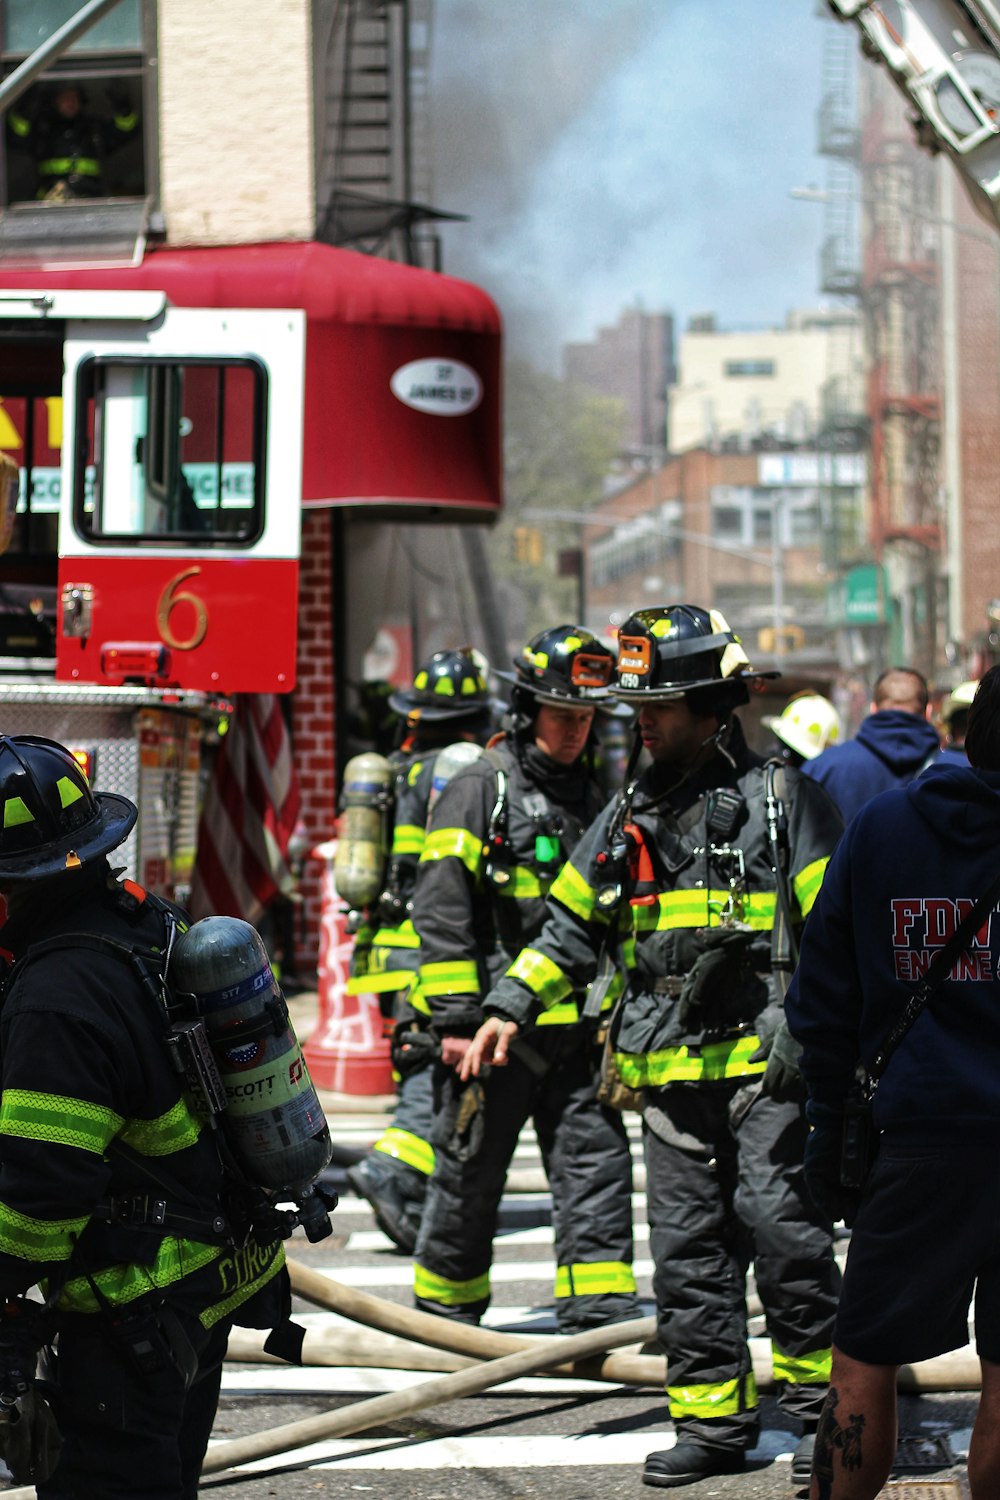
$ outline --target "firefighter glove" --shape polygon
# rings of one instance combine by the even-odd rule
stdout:
[[[786,1103],[802,1102],[805,1097],[805,1088],[799,1065],[802,1052],[801,1046],[790,1033],[781,1004],[771,1003],[761,1012],[755,1023],[760,1045],[752,1056],[752,1061],[766,1060],[767,1065],[762,1080],[764,1093],[777,1102]]]
[[[46,1481],[56,1466],[61,1446],[61,1438],[45,1391],[34,1383],[38,1353],[52,1335],[51,1313],[39,1304],[21,1299],[4,1304],[0,1321],[0,1453],[16,1483],[26,1484]]]

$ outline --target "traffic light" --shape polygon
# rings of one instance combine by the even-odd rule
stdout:
[[[531,565],[540,565],[543,560],[543,541],[541,531],[537,528],[522,525],[514,527],[513,534],[515,559],[519,562]]]

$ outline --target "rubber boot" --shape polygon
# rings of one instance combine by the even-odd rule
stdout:
[[[357,1194],[369,1202],[378,1226],[398,1248],[411,1255],[415,1247],[426,1188],[425,1180],[411,1168],[399,1164],[379,1153],[373,1153],[346,1171],[347,1179]]]
[[[658,1487],[682,1487],[712,1476],[739,1473],[745,1468],[745,1452],[741,1449],[710,1447],[682,1439],[671,1449],[654,1452],[647,1456],[643,1476],[643,1483]]]

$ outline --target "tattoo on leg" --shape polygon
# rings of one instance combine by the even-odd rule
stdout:
[[[831,1500],[833,1490],[835,1450],[840,1452],[842,1468],[853,1471],[861,1467],[863,1460],[861,1436],[865,1425],[864,1414],[851,1414],[847,1427],[841,1427],[835,1413],[839,1402],[838,1392],[831,1386],[818,1425],[814,1455],[814,1476],[818,1482],[819,1500]]]

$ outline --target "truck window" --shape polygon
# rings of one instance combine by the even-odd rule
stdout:
[[[262,534],[264,518],[264,429],[266,406],[266,374],[255,360],[157,360],[108,357],[85,360],[79,370],[77,409],[79,426],[74,469],[74,520],[80,535],[95,544],[132,540],[152,546],[178,544],[232,548],[252,545]]]

